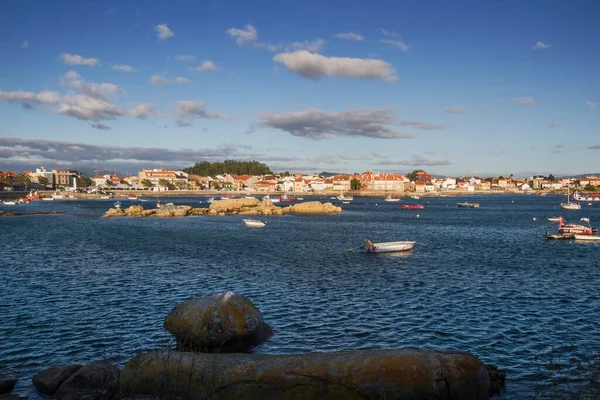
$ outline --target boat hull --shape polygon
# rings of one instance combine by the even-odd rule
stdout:
[[[560,204],[561,208],[568,210],[579,210],[581,209],[581,205],[576,203],[562,203]]]
[[[412,241],[404,241],[388,242],[372,243],[368,240],[367,244],[362,247],[362,251],[369,253],[384,253],[397,252],[410,251],[413,247],[416,242]]]
[[[468,208],[479,208],[479,203],[475,203],[464,202],[460,203],[457,203],[456,205],[457,207]]]
[[[578,241],[596,242],[600,242],[600,236],[590,235],[573,234],[573,238]]]
[[[424,206],[422,205],[402,205],[402,208],[405,209],[424,209]]]
[[[266,225],[266,221],[256,220],[244,219],[243,221],[246,226],[251,227],[265,227]]]

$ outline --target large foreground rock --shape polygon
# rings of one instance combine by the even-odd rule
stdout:
[[[55,394],[56,400],[106,400],[118,398],[120,373],[119,369],[115,366],[105,361],[99,361],[87,365],[81,368],[67,379],[58,389]]]
[[[389,350],[366,350],[343,352],[291,355],[178,353],[165,351],[138,355],[129,361],[122,372],[120,384],[123,394],[149,394],[161,397],[198,399],[209,398],[213,400],[226,399],[372,399],[449,399],[464,400],[489,398],[490,378],[485,365],[469,352],[410,349],[393,349]]]
[[[6,394],[10,393],[13,389],[18,379],[14,378],[4,378],[0,377],[0,395]]]
[[[32,382],[35,388],[42,394],[48,396],[52,396],[64,382],[82,367],[82,365],[75,364],[49,368],[38,371],[32,378]]]
[[[248,298],[240,294],[227,292],[190,300],[176,306],[165,319],[164,328],[175,336],[180,350],[187,350],[213,352],[245,352],[250,348],[262,342],[272,335],[272,329],[264,321],[261,313]]]
[[[327,214],[338,213],[342,212],[342,207],[335,206],[331,203],[322,203],[318,201],[299,203],[289,207],[284,208],[282,212],[287,213],[315,214]]]

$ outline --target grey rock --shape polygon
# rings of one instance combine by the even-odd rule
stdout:
[[[82,367],[82,365],[67,365],[63,366],[54,367],[41,370],[34,375],[32,379],[32,383],[39,393],[48,396],[52,396],[64,382]]]

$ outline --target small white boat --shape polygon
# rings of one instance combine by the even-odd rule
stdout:
[[[388,195],[384,200],[384,201],[389,202],[399,202],[401,199],[399,197],[391,195]]]
[[[571,186],[567,185],[568,189],[567,198],[567,203],[562,203],[560,204],[561,208],[568,210],[579,210],[581,209],[581,205],[578,203],[573,202],[572,204],[570,201],[570,187]]]
[[[412,195],[414,196],[411,196],[411,198],[416,200],[420,199],[420,196],[416,195]]]
[[[600,242],[600,236],[595,235],[575,234],[574,233],[573,238],[578,241],[596,242]]]
[[[337,199],[341,201],[351,201],[353,200],[353,196],[347,196],[343,194],[345,193],[341,193],[340,196],[337,196]]]
[[[457,208],[458,207],[469,208],[479,208],[479,203],[463,202],[458,202],[460,203],[456,203]]]
[[[40,198],[44,201],[53,201],[54,199],[53,197],[47,198],[49,197],[42,197],[44,198]]]
[[[2,204],[7,205],[16,205],[19,204],[15,201],[2,201]]]
[[[262,199],[263,200],[268,200],[272,203],[279,203],[280,201],[279,197],[271,198],[270,195],[266,194]]]
[[[246,226],[253,227],[265,227],[267,223],[263,220],[257,220],[247,219],[243,219],[243,221]]]
[[[297,197],[296,199],[299,201],[303,201],[305,199],[302,197]]]
[[[64,195],[63,195],[59,193],[53,193],[52,196],[53,199],[64,199]]]
[[[381,242],[377,243],[372,243],[369,239],[365,239],[365,244],[361,248],[364,252],[373,253],[381,253],[396,252],[407,251],[411,250],[416,242],[412,241]]]
[[[350,201],[346,200],[347,201],[342,201],[342,204],[350,204]]]
[[[552,217],[548,218],[548,221],[553,222],[558,222],[561,217]]]

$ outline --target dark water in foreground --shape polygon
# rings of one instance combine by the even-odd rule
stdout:
[[[507,371],[508,383],[503,398],[521,398],[533,395],[543,362],[536,357],[554,347],[600,352],[600,244],[545,241],[539,235],[555,228],[546,218],[562,214],[571,223],[584,216],[600,223],[600,203],[575,212],[556,209],[562,197],[498,196],[422,199],[425,210],[403,210],[400,203],[386,203],[380,198],[356,198],[341,215],[271,217],[263,230],[244,227],[239,216],[168,219],[100,219],[100,215],[113,204],[108,200],[38,202],[16,207],[0,206],[1,211],[63,210],[65,214],[0,218],[0,364],[21,377],[15,392],[36,397],[30,384],[32,375],[43,367],[67,363],[84,363],[106,358],[121,365],[136,353],[168,346],[169,335],[162,328],[163,319],[176,304],[193,297],[224,291],[238,291],[248,296],[261,310],[277,333],[255,351],[262,353],[296,353],[370,348],[415,347],[469,350],[487,363],[495,363]],[[369,255],[354,251],[366,236],[376,241],[415,240],[423,244],[409,254]],[[481,209],[455,208],[456,201],[479,201]],[[178,198],[174,203],[196,205],[199,198]]]

